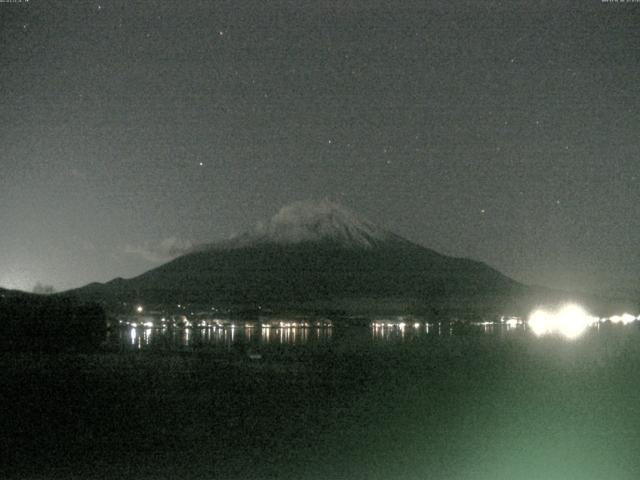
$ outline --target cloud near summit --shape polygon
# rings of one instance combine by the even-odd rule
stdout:
[[[192,250],[194,246],[191,241],[182,239],[173,236],[164,239],[158,242],[146,242],[142,245],[135,246],[133,245],[127,245],[123,248],[125,253],[139,256],[150,262],[159,263],[170,260],[186,253]]]

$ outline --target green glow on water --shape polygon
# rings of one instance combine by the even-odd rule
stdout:
[[[637,448],[640,443],[640,332],[635,326],[610,325],[571,341],[558,337],[482,335],[424,336],[401,342],[352,343],[349,335],[336,334],[330,343],[306,345],[269,345],[259,363],[214,350],[175,354],[139,352],[88,355],[18,356],[0,355],[0,372],[3,387],[0,407],[12,414],[0,418],[3,439],[15,446],[3,460],[18,474],[2,478],[44,478],[57,468],[66,468],[56,478],[94,478],[96,461],[102,465],[101,478],[133,478],[436,479],[508,480],[555,479],[636,479],[640,464]]]

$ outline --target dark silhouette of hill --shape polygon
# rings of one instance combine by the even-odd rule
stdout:
[[[105,339],[106,329],[106,318],[104,309],[97,304],[78,303],[69,298],[32,294],[16,291],[0,289],[0,350],[44,350],[48,351],[65,350],[84,350],[96,348]]]

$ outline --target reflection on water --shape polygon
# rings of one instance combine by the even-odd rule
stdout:
[[[479,322],[475,323],[461,322],[414,322],[385,320],[385,321],[373,321],[370,326],[372,340],[385,342],[396,341],[408,341],[419,338],[430,336],[448,336],[470,334],[494,334],[498,335],[510,332],[525,332],[525,325],[520,321],[513,320],[496,322]]]
[[[347,330],[350,341],[379,343],[405,342],[428,337],[464,335],[511,335],[524,334],[529,331],[536,335],[540,333],[528,323],[517,317],[502,317],[499,321],[471,322],[456,321],[440,322],[427,322],[409,317],[393,317],[374,320],[369,323],[369,327],[336,327],[328,320],[319,321],[273,320],[258,322],[249,322],[222,320],[211,322],[194,322],[192,326],[162,324],[155,326],[150,322],[134,322],[123,324],[109,333],[109,343],[123,348],[136,350],[157,347],[167,349],[178,349],[204,346],[219,347],[229,350],[236,347],[249,351],[254,347],[270,345],[287,345],[291,346],[326,343],[345,337]],[[596,325],[595,331],[599,331],[601,325],[626,325],[633,322],[617,322],[607,319],[602,319]]]
[[[133,350],[157,347],[166,348],[185,348],[203,346],[223,347],[229,349],[234,345],[265,345],[269,344],[298,345],[326,342],[333,337],[333,327],[328,325],[316,326],[274,326],[236,323],[220,326],[212,326],[187,328],[162,326],[154,328],[128,325],[114,329],[109,334],[108,343]]]
[[[221,347],[230,350],[233,346],[300,345],[325,343],[335,340],[336,330],[331,323],[318,324],[308,323],[284,322],[259,323],[241,322],[183,328],[174,326],[146,327],[141,324],[123,326],[110,332],[109,343],[126,349],[167,348],[187,348],[204,346]],[[524,331],[526,327],[522,323],[490,322],[472,324],[459,322],[433,323],[414,321],[399,321],[392,319],[371,322],[369,327],[347,327],[350,331],[350,338],[356,338],[363,341],[384,342],[402,342],[423,337],[468,334],[504,334],[508,332]],[[345,328],[338,328],[338,332],[343,332]]]

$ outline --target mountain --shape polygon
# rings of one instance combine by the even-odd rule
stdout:
[[[346,208],[325,200],[320,202],[300,202],[284,207],[269,222],[258,224],[253,230],[224,241],[201,246],[186,254],[132,279],[116,279],[104,284],[93,284],[64,294],[79,297],[85,301],[98,301],[111,308],[134,302],[161,305],[191,304],[226,308],[282,312],[286,311],[367,313],[376,312],[451,312],[520,313],[518,309],[528,307],[539,298],[561,298],[561,294],[522,285],[481,262],[446,256],[402,238],[359,217]]]

